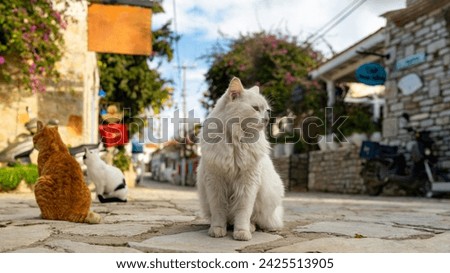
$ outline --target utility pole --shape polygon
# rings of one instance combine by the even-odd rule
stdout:
[[[186,185],[187,175],[187,168],[186,164],[187,154],[186,156],[187,149],[187,145],[188,133],[187,124],[183,122],[182,127],[182,135],[184,139],[183,143],[182,143],[181,166],[181,185],[184,186]],[[183,65],[181,66],[177,66],[178,69],[182,69],[183,73],[183,77],[182,96],[182,105],[183,117],[186,123],[188,118],[186,96],[187,96],[186,89],[186,70],[195,68],[195,66],[191,66]]]

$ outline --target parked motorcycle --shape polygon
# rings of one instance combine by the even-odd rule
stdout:
[[[370,195],[379,195],[387,185],[395,185],[399,188],[405,191],[407,195],[412,195],[430,197],[438,193],[450,192],[450,182],[444,173],[440,173],[436,168],[437,158],[433,152],[433,145],[434,141],[430,138],[430,132],[414,130],[413,128],[407,127],[408,132],[412,133],[415,139],[410,152],[410,162],[406,162],[406,156],[402,153],[398,153],[398,147],[382,145],[376,142],[367,141],[363,142],[360,152],[360,157],[366,160],[361,174],[363,178],[367,193]]]
[[[5,149],[0,152],[0,162],[6,163],[10,165],[17,163],[26,164],[30,164],[31,160],[30,155],[34,150],[33,137],[37,130],[37,119],[33,118],[24,125],[29,133],[22,133],[15,137],[13,142],[8,141],[8,145]],[[59,121],[55,119],[51,119],[47,124],[57,126],[59,123]]]
[[[14,164],[17,162],[24,164],[31,164],[30,154],[34,151],[33,136],[36,132],[37,128],[37,119],[33,118],[24,125],[28,132],[29,133],[22,133],[16,136],[14,140],[11,142],[8,141],[8,146],[0,152],[0,161],[8,164],[9,165]]]

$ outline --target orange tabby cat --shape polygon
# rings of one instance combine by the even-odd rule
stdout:
[[[38,121],[37,126],[38,130],[33,139],[35,148],[39,151],[38,160],[38,167],[39,177],[35,186],[35,196],[43,219],[54,220],[63,220],[72,222],[89,223],[93,224],[101,222],[101,216],[96,213],[90,211],[91,197],[90,191],[84,181],[82,172],[79,164],[69,153],[58,132],[58,128],[54,127],[44,126],[42,122]]]

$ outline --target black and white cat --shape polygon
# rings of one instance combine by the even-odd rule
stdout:
[[[94,183],[96,192],[98,198],[101,203],[114,202],[127,202],[127,194],[128,190],[125,179],[124,175],[121,170],[114,166],[109,165],[101,159],[97,152],[85,149],[84,163],[86,164],[87,168],[87,172],[88,180]]]

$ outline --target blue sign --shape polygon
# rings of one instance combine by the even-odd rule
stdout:
[[[367,63],[362,65],[357,69],[355,74],[357,81],[371,86],[379,85],[383,85],[385,83],[386,79],[386,72],[384,68],[380,64],[376,63]]]
[[[102,89],[100,89],[98,93],[98,96],[102,98],[106,96],[106,92]]]
[[[398,70],[405,69],[418,64],[422,63],[426,61],[426,55],[423,51],[422,53],[419,53],[412,55],[406,57],[397,61],[396,64],[396,69]]]

